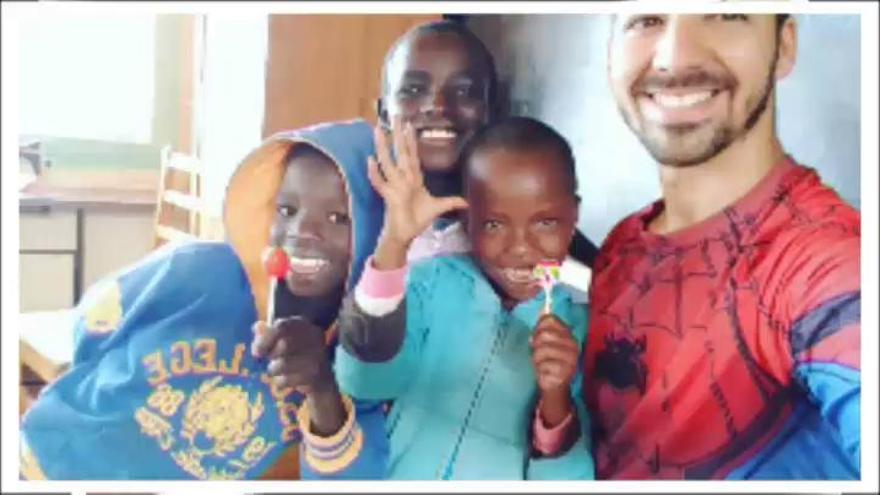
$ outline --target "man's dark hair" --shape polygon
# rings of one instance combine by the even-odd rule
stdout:
[[[783,26],[790,16],[790,14],[776,14],[776,22],[777,34],[779,34],[780,33]]]
[[[549,151],[555,153],[559,159],[559,163],[567,177],[570,188],[569,192],[573,195],[577,196],[577,179],[575,167],[575,160],[571,147],[565,138],[550,126],[538,120],[528,117],[517,116],[504,118],[485,127],[471,138],[466,144],[461,154],[462,162],[467,169],[473,156],[479,152],[490,150],[502,150],[514,152],[526,152]]]
[[[489,107],[493,109],[496,104],[498,85],[498,77],[494,58],[480,38],[471,31],[466,25],[461,22],[449,20],[441,20],[419,25],[410,30],[396,42],[386,54],[382,71],[382,97],[386,95],[389,90],[389,84],[387,76],[387,71],[390,60],[394,57],[401,46],[410,40],[426,34],[452,34],[464,41],[470,51],[487,70]]]

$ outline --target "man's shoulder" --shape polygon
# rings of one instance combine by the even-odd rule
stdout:
[[[778,204],[772,220],[768,220],[751,244],[758,250],[750,259],[764,267],[765,281],[768,293],[786,297],[794,317],[842,295],[858,292],[860,288],[860,269],[861,237],[859,212],[840,198],[833,190],[821,184],[816,177],[792,188],[790,197]]]
[[[790,215],[792,232],[807,233],[825,232],[832,237],[860,237],[860,211],[847,202],[831,187],[824,183],[816,171],[805,166],[797,166],[793,174],[794,182],[788,189],[787,194],[783,194],[774,199],[778,207]]]
[[[757,236],[757,241],[766,243],[770,250],[784,257],[819,260],[838,259],[844,263],[848,260],[858,262],[861,234],[861,219],[860,212],[841,198],[833,189],[822,183],[816,173],[810,170],[799,183],[791,187],[789,196],[777,199],[776,209],[778,221],[767,221],[767,227],[761,235]]]
[[[653,214],[662,202],[657,200],[628,215],[615,224],[606,236],[599,248],[599,252],[593,266],[593,271],[601,271],[608,261],[612,253],[619,252],[620,248],[626,245],[639,242],[645,229],[645,220]]]

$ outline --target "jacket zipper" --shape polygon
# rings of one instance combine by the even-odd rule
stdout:
[[[490,353],[481,371],[480,377],[475,388],[466,414],[450,456],[446,466],[440,478],[444,480],[449,480],[462,442],[470,421],[472,415],[479,401],[484,383],[488,375],[489,370],[505,338],[508,321],[508,317],[504,314],[501,325],[496,324],[497,329]]]

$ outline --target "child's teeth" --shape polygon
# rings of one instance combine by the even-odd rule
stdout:
[[[318,268],[322,267],[328,263],[326,260],[318,258],[308,258],[290,257],[293,264],[303,268]]]
[[[422,132],[422,137],[430,139],[450,139],[455,138],[456,134],[453,131],[445,129],[427,129]]]
[[[506,269],[504,271],[506,277],[513,281],[518,283],[523,282],[529,281],[531,278],[531,271],[527,269]]]

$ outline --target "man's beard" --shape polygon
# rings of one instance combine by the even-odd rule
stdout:
[[[666,128],[659,131],[660,135],[655,137],[651,135],[653,129],[638,131],[637,127],[630,117],[619,104],[618,109],[629,127],[656,161],[664,165],[681,168],[695,166],[710,160],[726,149],[734,142],[752,130],[767,109],[775,82],[775,71],[778,60],[778,51],[779,47],[777,43],[766,81],[760,98],[749,112],[742,128],[737,131],[732,123],[723,123],[715,128],[707,143],[699,146],[696,150],[687,149],[697,145],[685,146],[670,145],[665,136],[671,133],[677,134],[672,141],[686,140],[692,132],[698,131],[699,125],[690,125],[672,129]]]

